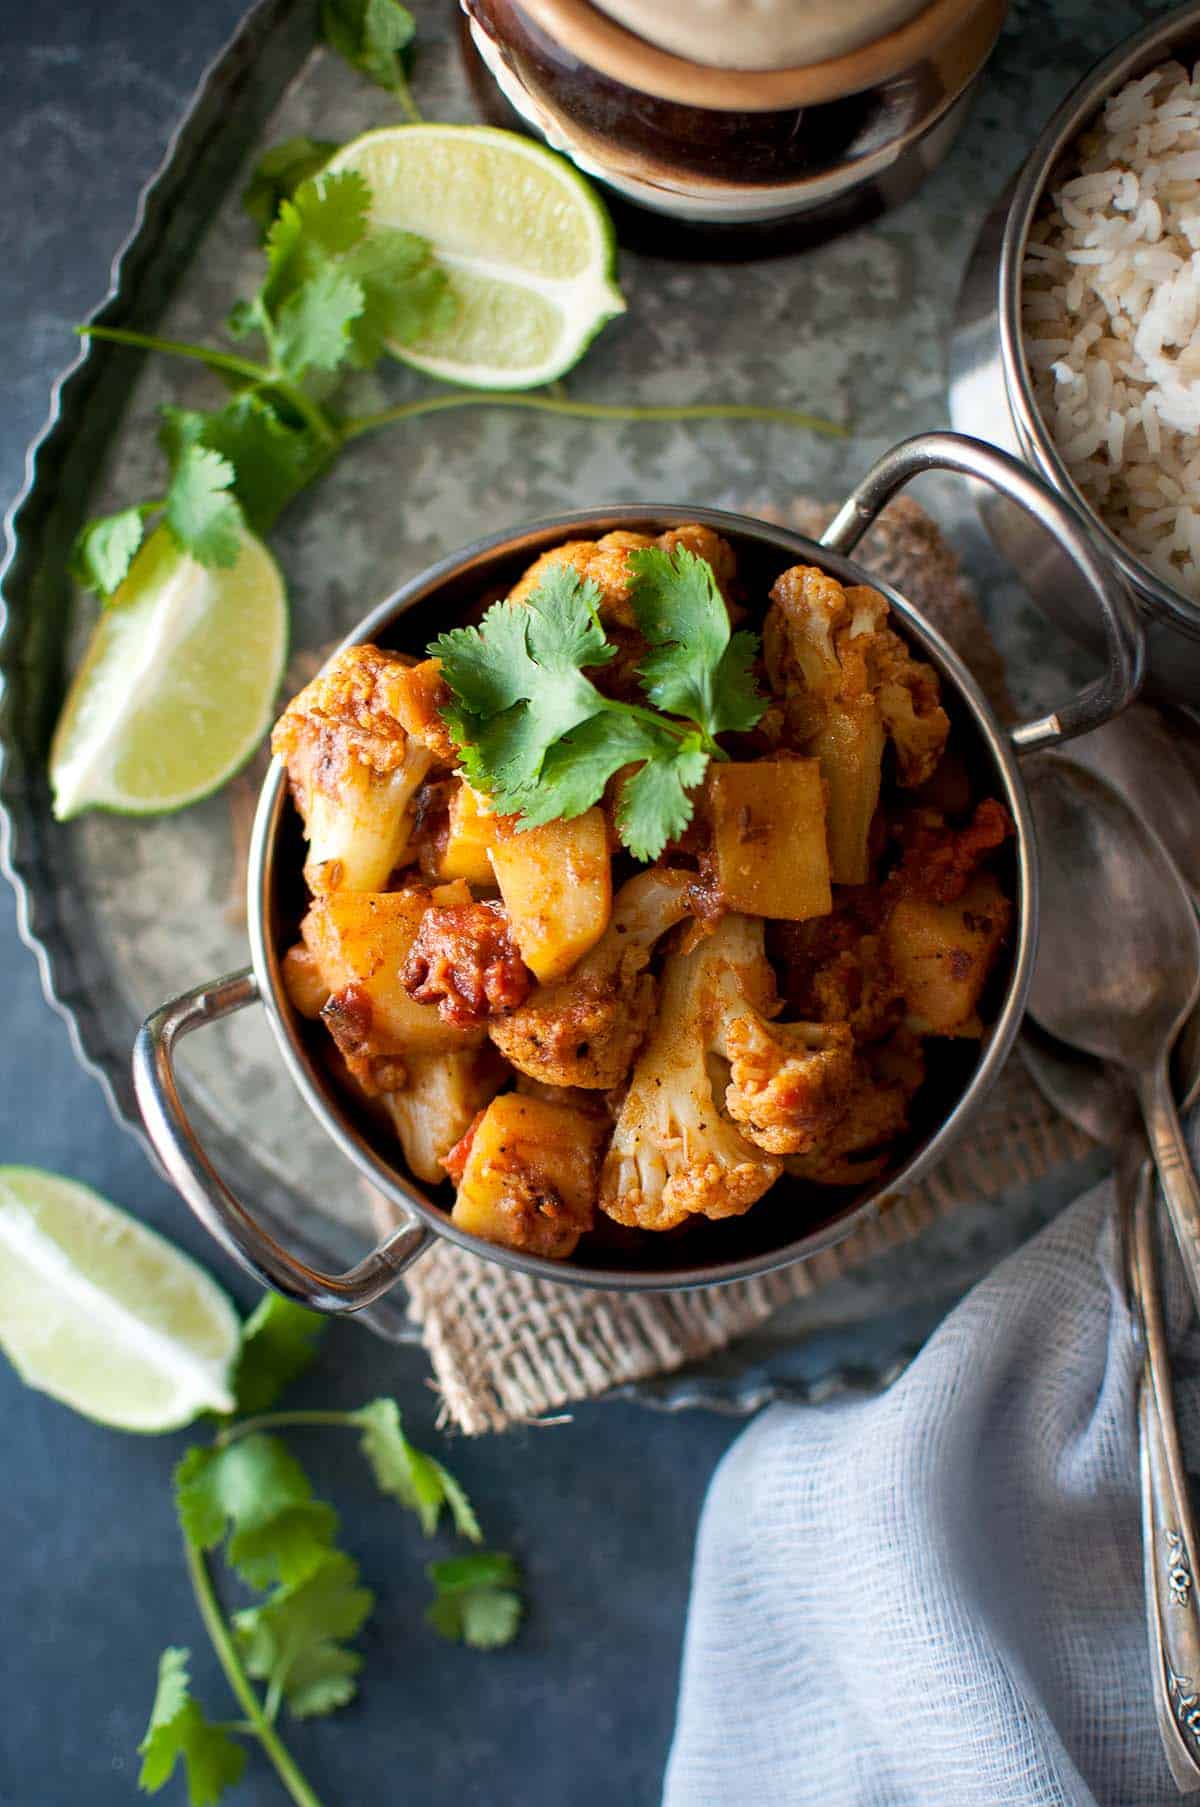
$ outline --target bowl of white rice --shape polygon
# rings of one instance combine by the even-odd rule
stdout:
[[[1200,4],[1175,10],[1127,41],[1089,73],[1058,109],[980,235],[962,288],[952,352],[951,411],[955,426],[1015,451],[1080,507],[1135,593],[1147,619],[1150,671],[1157,688],[1200,702]],[[1016,560],[1040,604],[1087,639],[1087,616],[1077,608],[1070,575],[1045,544],[1031,542],[1026,526],[993,511],[985,515],[993,535]]]

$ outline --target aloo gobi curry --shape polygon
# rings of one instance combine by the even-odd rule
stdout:
[[[477,623],[442,635],[422,662],[367,644],[343,652],[291,702],[273,733],[307,837],[308,908],[283,970],[295,1010],[324,1025],[336,1078],[396,1141],[408,1171],[425,1186],[453,1183],[452,1220],[466,1232],[529,1254],[564,1260],[589,1234],[619,1241],[746,1213],[787,1175],[789,1208],[820,1216],[826,1187],[858,1187],[884,1173],[907,1129],[935,1041],[980,1038],[985,987],[1009,933],[1013,908],[991,863],[1013,828],[1000,802],[975,795],[939,695],[938,676],[894,630],[884,596],[803,564],[782,572],[765,599],[745,593],[730,544],[697,524],[652,537],[625,531],[547,551]]]

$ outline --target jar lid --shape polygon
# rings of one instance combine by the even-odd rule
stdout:
[[[616,10],[633,6],[653,31],[673,30],[681,16],[693,20],[705,0],[531,0],[514,0],[514,8],[577,62],[625,86],[670,102],[703,109],[761,112],[816,106],[911,74],[920,67],[930,66],[949,97],[958,93],[973,78],[992,48],[1009,0],[880,0],[791,0],[790,12],[812,18],[820,5],[832,20],[869,5],[899,5],[906,17],[856,49],[775,68],[716,65],[697,60],[695,36],[689,36],[687,54],[680,55],[618,21]],[[720,7],[740,6],[748,12],[756,0],[713,0]],[[763,0],[782,13],[786,0]]]
[[[860,49],[908,21],[923,9],[928,0],[669,0],[592,0],[596,7],[650,44],[710,67],[744,70],[766,70],[807,66]]]

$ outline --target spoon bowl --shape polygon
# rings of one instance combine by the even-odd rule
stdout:
[[[1030,1013],[1051,1033],[1098,1058],[1131,1069],[1152,1059],[1165,1045],[1168,1051],[1200,994],[1200,923],[1177,867],[1146,821],[1105,779],[1070,760],[1045,757],[1030,774],[1031,800],[1045,879],[1039,948],[1030,995]]]
[[[1188,889],[1167,850],[1135,808],[1106,780],[1066,758],[1045,757],[1029,773],[1030,800],[1045,878],[1039,946],[1029,997],[1030,1016],[1049,1034],[1126,1073],[1135,1087],[1191,1289],[1200,1309],[1200,1190],[1182,1138],[1170,1086],[1168,1064],[1173,1045],[1200,998],[1200,924]]]

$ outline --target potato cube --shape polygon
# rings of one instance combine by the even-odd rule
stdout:
[[[461,1229],[488,1241],[551,1259],[564,1259],[573,1252],[581,1235],[593,1226],[598,1162],[607,1127],[605,1120],[572,1107],[514,1093],[494,1098],[471,1135],[451,1220]]]
[[[793,758],[713,765],[708,782],[717,871],[721,889],[730,908],[744,914],[797,921],[828,914],[832,907],[826,835],[825,798],[819,763],[815,758]]]
[[[490,887],[495,883],[488,851],[495,837],[496,818],[484,799],[465,782],[459,779],[454,783],[450,794],[446,840],[435,861],[432,876],[441,881],[460,879],[478,887]]]
[[[512,936],[524,961],[542,983],[562,977],[599,941],[609,923],[612,902],[611,863],[606,817],[598,806],[577,817],[522,831],[510,820],[498,821],[496,839],[490,850],[491,864],[510,922]]]
[[[300,927],[304,945],[311,953],[331,997],[322,1014],[344,1054],[378,1056],[431,1053],[470,1046],[483,1040],[484,1030],[462,1030],[444,1022],[435,1006],[414,1002],[401,982],[401,974],[429,899],[424,891],[402,891],[383,893],[336,891],[315,900]]]
[[[976,1007],[1011,921],[1012,907],[992,873],[977,874],[961,897],[952,903],[940,903],[917,895],[901,897],[889,913],[885,935],[887,952],[906,1001],[908,1025],[919,1034],[958,1037],[977,1037],[983,1032]]]

